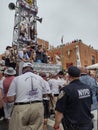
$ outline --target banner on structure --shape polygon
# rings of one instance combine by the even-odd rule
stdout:
[[[43,70],[43,72],[52,73],[57,73],[62,70],[62,66],[60,65],[53,64],[49,64],[41,63],[34,62],[32,63],[34,71],[38,72],[42,72]],[[19,65],[19,76],[22,72],[22,69],[24,62],[20,62]]]

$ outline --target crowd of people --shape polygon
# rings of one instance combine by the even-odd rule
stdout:
[[[11,110],[12,112],[13,105],[16,105],[17,103],[14,103],[14,101],[12,97],[11,102],[7,97],[7,96],[11,87],[11,84],[13,84],[14,86],[16,83],[18,87],[19,84],[19,88],[16,89],[18,90],[19,89],[19,91],[24,93],[24,95],[22,93],[22,96],[19,96],[20,98],[18,102],[29,102],[28,104],[32,104],[28,101],[30,101],[32,96],[32,92],[35,96],[33,97],[36,98],[31,100],[37,100],[35,103],[40,101],[43,102],[45,108],[44,115],[44,121],[43,126],[44,130],[46,130],[47,122],[50,115],[50,112],[53,112],[54,108],[55,101],[55,97],[57,98],[60,88],[67,82],[63,79],[64,77],[62,76],[64,76],[63,72],[58,72],[60,73],[53,75],[55,74],[48,74],[44,72],[39,72],[38,74],[34,74],[37,72],[33,71],[32,68],[32,64],[27,62],[25,62],[23,66],[22,73],[24,73],[18,77],[21,77],[23,75],[24,78],[27,78],[28,80],[27,85],[26,82],[24,80],[22,83],[22,78],[20,78],[20,82],[19,81],[18,79],[17,79],[15,84],[13,82],[18,76],[16,76],[16,71],[15,69],[11,67],[7,67],[5,70],[1,70],[0,72],[1,76],[0,83],[0,87],[2,91],[3,99],[3,108],[0,113],[3,113],[3,109],[4,110],[4,114],[1,114],[1,118],[2,120],[2,115],[4,119],[9,122],[10,118]],[[29,70],[31,75],[32,76],[28,75],[25,77],[24,77],[25,73],[29,74]],[[27,86],[28,88],[28,93],[26,89],[25,91],[26,88],[25,87]],[[40,87],[42,87],[43,91],[43,93],[39,91],[42,91]],[[35,87],[31,89],[33,90],[30,90],[31,86],[32,87]],[[12,94],[12,95],[15,94],[15,90]],[[36,77],[41,77],[38,79],[36,79]],[[32,78],[35,76],[35,79]],[[27,98],[25,96],[28,95]],[[31,71],[31,69],[32,70],[32,74]],[[13,128],[14,130],[16,129],[14,128]],[[42,80],[41,82],[39,81]],[[51,103],[50,101],[51,98]],[[39,90],[38,88],[39,86]],[[24,90],[24,92],[22,91]],[[16,127],[15,125],[14,127]],[[59,77],[61,78],[58,78]],[[34,80],[36,81],[33,81]],[[20,104],[22,103],[19,103]]]
[[[17,44],[13,44],[12,46],[7,46],[5,51],[2,57],[2,60],[0,62],[1,65],[8,67],[14,67],[12,68],[16,69],[18,63],[22,61],[25,62],[29,62],[34,63],[32,62],[43,63],[47,63],[45,64],[49,63],[47,64],[51,63],[50,64],[52,63],[51,58],[48,54],[48,49],[46,49],[41,45],[39,45],[34,43],[30,43],[27,45],[24,44],[24,46],[17,48],[18,47]]]
[[[0,75],[0,120],[5,120],[8,124],[9,130],[30,130],[28,129],[35,130],[47,130],[47,128],[48,120],[51,114],[54,114],[55,122],[54,127],[53,125],[54,130],[60,130],[60,123],[62,123],[64,128],[64,130],[92,130],[93,126],[92,125],[92,121],[93,115],[92,117],[91,110],[93,110],[98,109],[98,76],[96,73],[92,73],[92,70],[90,73],[83,67],[77,68],[79,67],[73,66],[69,67],[65,74],[63,71],[54,74],[42,72],[35,72],[31,63],[29,62],[24,62],[22,69],[22,74],[18,76],[16,75],[16,71],[14,67],[10,66],[12,67],[7,66],[3,71],[1,66]],[[68,127],[71,126],[72,128]]]

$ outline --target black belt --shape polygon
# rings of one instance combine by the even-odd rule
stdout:
[[[38,103],[43,102],[41,101],[30,101],[28,102],[18,102],[13,104],[16,105],[23,105],[27,104]]]
[[[54,94],[55,97],[58,97],[59,94]]]

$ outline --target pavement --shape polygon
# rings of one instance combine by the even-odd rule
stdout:
[[[93,111],[92,112],[94,115],[94,120],[93,118],[94,125],[94,129],[92,130],[98,130],[98,110]],[[48,122],[48,126],[47,130],[55,130],[53,129],[54,121],[54,116],[53,115],[49,118]],[[8,123],[5,121],[0,121],[0,130],[8,130]],[[60,125],[60,129],[63,130],[64,130],[62,125]]]
[[[8,130],[8,124],[5,120],[1,120],[3,121],[0,121],[0,130]],[[50,118],[48,121],[48,123],[47,130],[55,130],[53,128],[54,122],[54,118]],[[61,130],[63,130],[62,128]]]
[[[98,130],[98,110],[94,110],[93,112],[92,110],[92,113],[94,116],[93,120],[94,126],[93,130]]]
[[[48,121],[48,126],[47,130],[55,130],[53,129],[54,123],[54,119],[51,119],[51,117]],[[64,130],[62,125],[60,125],[60,130]]]
[[[0,130],[8,130],[8,123],[4,120],[2,121],[0,121]]]

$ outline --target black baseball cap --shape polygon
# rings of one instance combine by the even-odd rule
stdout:
[[[68,68],[68,71],[67,71],[70,76],[75,77],[79,77],[80,75],[80,69],[79,68],[75,66],[72,66]]]

